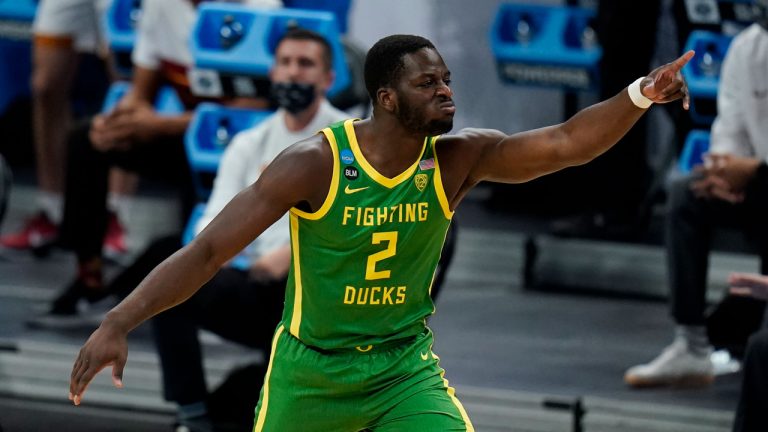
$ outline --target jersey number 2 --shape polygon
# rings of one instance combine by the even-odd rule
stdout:
[[[383,242],[387,242],[386,249],[375,253],[368,256],[365,279],[369,280],[386,279],[390,278],[391,272],[390,270],[376,270],[376,266],[377,262],[395,256],[397,252],[396,249],[398,232],[394,231],[395,232],[377,232],[372,234],[372,244],[379,244]]]

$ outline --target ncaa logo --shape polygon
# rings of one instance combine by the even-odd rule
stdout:
[[[354,162],[354,156],[351,150],[347,149],[345,149],[341,151],[340,155],[341,161],[345,164],[350,164]]]

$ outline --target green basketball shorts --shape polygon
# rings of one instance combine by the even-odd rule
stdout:
[[[291,335],[280,325],[273,340],[270,361],[258,404],[255,411],[254,432],[349,432],[370,431],[375,432],[418,431],[422,432],[475,431],[464,409],[446,380],[438,358],[432,351],[433,336],[430,330],[399,344],[369,347],[365,353],[354,350],[322,351],[309,347]]]

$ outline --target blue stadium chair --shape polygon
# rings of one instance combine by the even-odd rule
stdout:
[[[223,107],[213,103],[202,103],[197,108],[190,124],[185,134],[185,147],[189,164],[192,172],[194,185],[199,199],[203,201],[208,199],[219,164],[225,148],[236,133],[254,126],[269,116],[273,112]],[[192,240],[196,223],[204,211],[205,204],[200,203],[195,208],[190,216],[183,234],[183,241],[186,245]],[[231,264],[237,268],[248,269],[248,261],[243,255],[238,255]]]
[[[490,32],[490,42],[493,54],[496,60],[498,74],[503,81],[516,84],[556,87],[579,90],[586,90],[595,88],[598,82],[598,66],[602,54],[592,22],[596,11],[584,8],[515,4],[501,4],[496,13]]]
[[[691,99],[690,114],[694,122],[701,125],[711,125],[717,113],[717,106],[716,101],[722,62],[733,38],[722,34],[699,30],[691,33],[686,43],[685,51],[696,50],[696,57],[683,68],[682,73],[687,82]]]
[[[195,66],[190,75],[192,91],[198,95],[210,97],[232,96],[247,97],[266,97],[269,93],[268,72],[274,60],[274,52],[278,39],[288,28],[296,26],[317,31],[327,38],[333,49],[336,78],[328,93],[330,98],[351,85],[351,76],[347,66],[337,22],[333,13],[295,9],[257,9],[229,3],[203,3],[199,8],[199,15],[192,35],[191,48]]]
[[[335,15],[341,33],[346,34],[348,30],[348,16],[352,0],[284,0],[283,5],[288,8],[314,10],[319,10],[331,12]]]
[[[29,80],[31,73],[31,27],[37,7],[37,0],[0,0],[0,114],[4,113],[10,104],[19,97],[28,97],[30,93]]]
[[[0,20],[7,21],[5,20],[31,23],[34,18],[39,0],[0,0]]]
[[[695,166],[703,163],[703,155],[709,150],[710,142],[710,132],[706,130],[697,130],[693,130],[687,135],[681,155],[678,161],[678,168],[681,173],[687,174],[691,172]]]
[[[115,66],[119,75],[124,78],[130,77],[132,73],[132,66],[131,53],[135,44],[136,32],[136,28],[141,12],[141,0],[113,0],[106,12],[104,19],[105,37],[110,49],[110,52],[114,59]]]
[[[162,86],[159,90],[153,105],[159,114],[174,115],[183,113],[185,108],[174,89],[169,86]],[[117,81],[111,85],[104,100],[102,108],[103,113],[109,112],[128,91],[132,85],[128,82],[124,81]]]
[[[202,103],[196,109],[192,120],[185,134],[184,141],[188,160],[193,176],[194,185],[199,199],[203,201],[208,199],[220,160],[226,147],[233,136],[240,131],[253,127],[273,113],[269,111],[255,110],[225,107],[212,103]]]

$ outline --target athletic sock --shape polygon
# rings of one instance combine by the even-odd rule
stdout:
[[[119,193],[109,192],[108,197],[108,209],[114,213],[117,217],[119,221],[125,221],[127,217],[130,212],[131,207],[133,203],[133,196]]]
[[[201,401],[189,404],[179,405],[177,412],[177,416],[179,420],[186,420],[195,418],[200,417],[207,416],[207,408],[206,403]]]
[[[58,225],[61,223],[63,216],[63,198],[61,194],[47,191],[40,190],[37,195],[37,202],[40,209],[48,218],[53,224]]]
[[[702,357],[706,356],[711,352],[711,348],[706,331],[706,328],[702,325],[678,325],[676,328],[676,338],[684,341],[689,352],[698,357]]]

